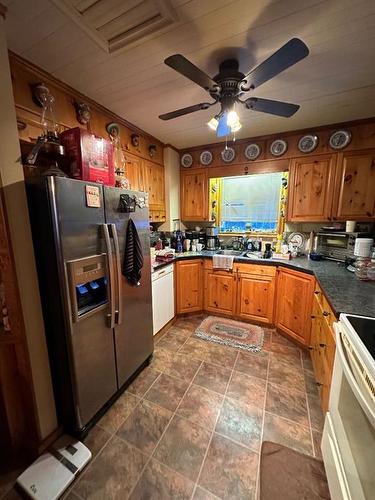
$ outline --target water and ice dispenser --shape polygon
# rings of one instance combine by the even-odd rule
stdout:
[[[88,257],[67,262],[70,290],[70,295],[73,319],[74,321],[78,321],[96,310],[105,308],[108,302],[107,270],[105,254]]]

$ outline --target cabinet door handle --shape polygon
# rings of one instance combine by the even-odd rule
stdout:
[[[308,346],[309,351],[310,350],[314,350],[314,347],[312,346]]]
[[[323,311],[323,316],[327,317],[328,315],[329,317],[330,313],[326,311]]]
[[[327,345],[323,343],[319,343],[319,345],[321,348],[325,348],[326,346]]]
[[[310,319],[314,319],[317,317],[314,315],[309,316],[312,318]]]
[[[319,295],[321,293],[318,291],[314,291],[314,292],[315,295]]]
[[[316,382],[316,385],[319,387],[323,386],[323,384],[319,382]]]

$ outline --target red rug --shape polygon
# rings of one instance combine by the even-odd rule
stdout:
[[[258,352],[262,349],[264,336],[263,328],[259,326],[237,321],[227,318],[223,318],[212,316],[205,318],[195,331],[195,335],[200,338],[208,341],[241,349],[253,352]]]

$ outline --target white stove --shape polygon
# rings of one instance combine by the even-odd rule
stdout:
[[[375,476],[374,472],[375,456],[375,318],[351,315],[341,314],[338,323],[334,324],[336,339],[336,351],[329,405],[329,410],[326,415],[322,443],[322,452],[332,500],[367,500],[375,498]]]

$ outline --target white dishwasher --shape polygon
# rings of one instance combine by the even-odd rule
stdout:
[[[152,297],[153,319],[153,335],[157,333],[174,317],[175,313],[174,282],[173,264],[169,264],[161,269],[153,272],[152,277]]]

